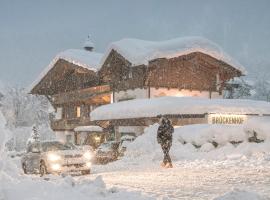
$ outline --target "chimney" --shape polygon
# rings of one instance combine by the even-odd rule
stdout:
[[[84,46],[83,46],[85,50],[89,51],[93,51],[94,49],[94,44],[91,40],[91,39],[90,35],[88,35],[84,43]]]

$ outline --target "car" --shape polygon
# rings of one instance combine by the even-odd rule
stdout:
[[[119,155],[119,150],[120,142],[110,141],[111,142],[106,142],[100,145],[97,149],[95,154],[96,162],[101,164],[105,164],[109,162],[116,161]]]
[[[135,136],[127,135],[125,135],[121,137],[121,142],[119,150],[120,148],[120,156],[124,156],[124,153],[129,145],[131,143],[135,140]]]
[[[93,155],[93,152],[80,150],[75,146],[71,144],[65,144],[58,141],[46,141],[44,142],[38,142],[28,145],[26,152],[22,156],[21,160],[22,168],[25,174],[40,174],[42,177],[46,174],[56,174],[76,172],[81,172],[82,175],[90,174]]]

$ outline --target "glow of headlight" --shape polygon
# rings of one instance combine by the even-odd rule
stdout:
[[[87,161],[86,166],[90,168],[92,164],[90,163],[92,162],[88,162]]]
[[[51,166],[52,170],[56,171],[60,170],[61,167],[60,164],[52,164]]]
[[[60,156],[56,154],[50,153],[52,154],[48,154],[48,160],[51,161],[57,161],[61,159],[61,156]]]
[[[85,152],[84,155],[83,155],[85,159],[90,160],[92,158],[92,154],[89,152]]]

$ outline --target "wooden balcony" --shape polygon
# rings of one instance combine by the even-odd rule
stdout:
[[[99,86],[88,88],[83,89],[69,92],[57,94],[52,96],[52,103],[56,105],[74,102],[79,102],[79,101],[83,102],[85,101],[89,101],[89,99],[93,99],[94,102],[95,98],[99,101],[101,101],[100,104],[110,103],[110,96],[111,92],[110,87],[109,85],[101,85],[103,86]]]
[[[67,130],[71,131],[78,126],[84,126],[95,125],[94,123],[90,121],[90,118],[72,118],[74,119],[69,119],[51,120],[51,128],[55,131],[62,131]]]

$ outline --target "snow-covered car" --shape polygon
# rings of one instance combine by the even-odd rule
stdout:
[[[73,145],[69,144],[64,144],[57,141],[49,141],[43,142],[33,143],[29,145],[26,152],[22,157],[21,162],[24,173],[26,174],[30,173],[37,174],[39,173],[42,176],[49,173],[54,174],[66,173],[75,172],[81,172],[82,175],[90,174],[93,154],[91,151],[84,151],[79,149]]]
[[[109,162],[117,160],[117,159],[119,155],[119,148],[120,142],[111,141],[102,144],[97,148],[95,156],[97,164],[98,163],[105,164]]]
[[[135,136],[127,135],[125,135],[121,137],[121,142],[119,150],[120,148],[120,155],[123,156],[125,151],[126,151],[128,145],[134,141],[135,140]]]

